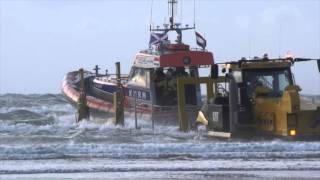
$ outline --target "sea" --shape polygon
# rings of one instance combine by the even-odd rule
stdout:
[[[157,125],[152,129],[152,121],[138,119],[138,129],[135,128],[135,121],[131,118],[125,118],[125,126],[115,126],[110,119],[103,123],[92,120],[86,120],[76,123],[75,116],[76,111],[61,94],[1,94],[0,99],[0,179],[148,179],[320,179],[320,141],[316,139],[311,141],[293,141],[281,139],[259,139],[255,138],[249,139],[220,139],[208,137],[205,128],[186,133],[180,132],[178,127],[174,126]]]

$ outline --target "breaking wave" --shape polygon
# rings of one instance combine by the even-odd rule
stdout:
[[[0,96],[0,161],[6,165],[0,167],[0,174],[12,173],[81,172],[122,171],[136,171],[138,167],[125,165],[125,162],[132,163],[138,163],[140,169],[146,169],[163,171],[172,170],[182,171],[197,170],[215,170],[226,166],[235,168],[243,168],[242,163],[247,163],[247,168],[251,167],[250,162],[259,164],[259,168],[272,169],[272,161],[283,162],[284,166],[279,165],[279,169],[293,169],[286,164],[288,160],[292,164],[301,164],[302,161],[311,166],[301,165],[300,169],[312,167],[320,171],[320,166],[318,162],[320,158],[320,141],[286,141],[278,139],[268,140],[243,140],[239,139],[227,140],[212,139],[206,136],[205,129],[201,129],[197,132],[181,133],[176,126],[156,126],[152,130],[152,122],[145,120],[138,120],[139,130],[135,129],[135,122],[131,119],[125,119],[125,126],[114,126],[110,120],[104,123],[93,121],[83,121],[75,124],[75,109],[59,94],[36,94],[30,95],[8,94]],[[37,164],[33,166],[25,166],[23,171],[20,166],[20,161]],[[118,168],[111,165],[106,166],[105,161],[113,163],[123,162]],[[37,163],[39,161],[49,161],[48,166]],[[88,158],[94,166],[92,170],[87,163]],[[66,170],[64,163],[70,164]],[[81,162],[83,166],[77,165],[77,161]],[[263,162],[271,163],[267,167]],[[214,164],[210,162],[220,162],[220,164]],[[176,167],[172,162],[179,163]],[[155,167],[161,161],[161,166]],[[233,166],[233,162],[239,162]]]

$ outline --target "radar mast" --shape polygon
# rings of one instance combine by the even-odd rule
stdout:
[[[191,28],[187,23],[183,28],[181,24],[182,23],[179,23],[175,22],[175,17],[178,1],[179,0],[168,0],[168,14],[170,15],[169,20],[169,24],[164,23],[162,29],[160,26],[156,26],[156,28],[154,28],[150,26],[150,31],[153,32],[162,32],[166,34],[167,33],[170,31],[174,31],[177,33],[177,37],[176,41],[178,44],[182,44],[182,31],[186,30],[190,30],[195,29],[195,23]]]

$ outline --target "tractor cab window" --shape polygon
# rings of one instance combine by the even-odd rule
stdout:
[[[292,80],[289,69],[267,69],[263,70],[259,69],[260,70],[248,70],[244,71],[244,75],[246,82],[248,96],[251,98],[257,87],[263,87],[270,91],[267,95],[271,97],[281,97],[283,93],[284,90],[287,86],[292,84]]]

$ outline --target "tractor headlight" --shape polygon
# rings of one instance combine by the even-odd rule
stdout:
[[[290,136],[296,136],[296,130],[292,129],[289,131]]]

